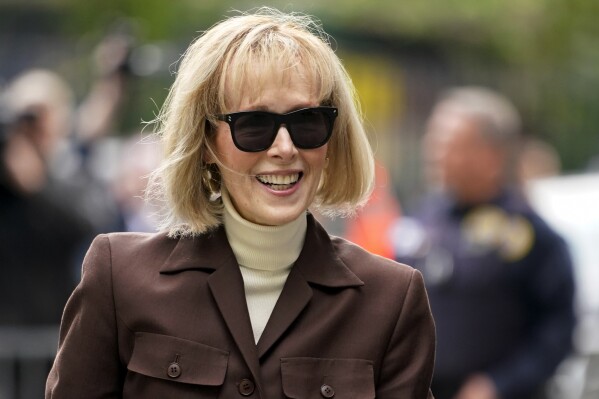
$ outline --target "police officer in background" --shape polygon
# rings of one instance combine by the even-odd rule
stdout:
[[[420,269],[425,277],[433,314],[436,320],[438,343],[433,392],[437,399],[518,399],[542,397],[542,387],[571,349],[572,330],[575,324],[573,271],[566,243],[529,207],[516,183],[514,171],[520,126],[519,115],[511,103],[494,91],[478,87],[462,87],[449,90],[434,107],[423,142],[425,170],[433,191],[414,218],[400,218],[394,228],[393,239],[397,258]]]

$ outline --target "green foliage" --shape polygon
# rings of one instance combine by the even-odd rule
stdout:
[[[529,131],[545,138],[557,145],[567,169],[582,168],[590,157],[599,153],[599,139],[596,132],[599,125],[599,90],[599,25],[596,21],[599,11],[599,2],[594,0],[355,0],[271,0],[265,4],[289,11],[296,11],[316,15],[322,20],[327,31],[344,36],[377,38],[387,42],[410,43],[414,46],[433,47],[464,82],[487,83],[507,92],[522,109]],[[92,43],[123,22],[135,35],[139,42],[171,41],[184,46],[202,31],[235,9],[246,10],[266,3],[250,0],[180,0],[169,2],[157,0],[74,0],[32,1],[28,9],[15,0],[5,0],[6,5],[0,5],[0,25],[11,27],[9,15],[24,14],[32,9],[45,10],[52,20],[43,26],[52,26],[53,32]],[[168,87],[167,78],[157,84]]]

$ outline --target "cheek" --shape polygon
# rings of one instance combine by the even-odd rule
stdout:
[[[327,145],[315,150],[311,150],[309,154],[306,158],[308,164],[314,173],[318,174],[322,174],[327,165],[328,160],[327,159]]]
[[[209,158],[217,158],[210,160],[218,165],[223,183],[230,189],[239,184],[249,173],[253,164],[255,163],[254,159],[255,155],[252,153],[241,152],[233,143],[228,127],[222,128],[220,126],[214,139],[214,155]]]
[[[239,150],[233,143],[230,131],[227,125],[223,122],[220,122],[214,140],[214,154],[217,159],[213,160],[213,162],[222,163],[226,168],[236,169],[240,163],[243,163],[244,155],[249,154]]]
[[[218,122],[217,129],[214,135],[213,141],[215,150],[217,156],[222,157],[228,152],[231,145],[233,144],[230,131],[228,125],[223,122]]]

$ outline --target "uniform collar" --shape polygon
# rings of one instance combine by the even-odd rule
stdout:
[[[446,195],[442,198],[445,208],[452,215],[459,218],[463,217],[473,210],[483,206],[495,206],[504,209],[513,210],[521,210],[525,204],[522,195],[520,195],[518,190],[511,187],[506,186],[494,197],[487,201],[475,204],[462,204],[456,201],[453,197]]]

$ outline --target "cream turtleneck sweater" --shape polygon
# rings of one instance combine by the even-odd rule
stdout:
[[[287,224],[279,226],[265,226],[252,223],[241,217],[232,204],[227,192],[223,188],[222,197],[224,208],[223,221],[227,237],[239,265],[244,283],[246,300],[253,331],[255,342],[259,340],[282,290],[288,275],[303,246],[307,225],[306,213],[302,213],[297,219]]]

